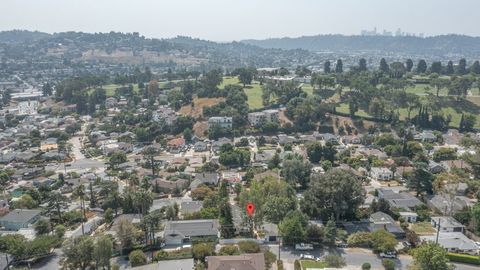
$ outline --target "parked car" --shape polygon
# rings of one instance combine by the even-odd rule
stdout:
[[[313,255],[305,254],[301,254],[300,257],[301,259],[310,260],[315,260],[315,257]]]
[[[380,257],[385,258],[396,258],[397,256],[395,252],[386,252],[384,253],[380,253]]]

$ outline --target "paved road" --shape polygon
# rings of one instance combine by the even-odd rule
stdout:
[[[315,249],[314,251],[308,252],[297,251],[289,247],[282,247],[281,252],[281,258],[284,262],[285,268],[287,270],[293,270],[293,264],[295,260],[300,259],[300,254],[309,254],[320,258],[330,253],[334,253],[341,254],[345,259],[349,267],[353,269],[358,269],[363,263],[368,262],[372,265],[372,270],[383,270],[384,268],[381,263],[382,259],[371,251],[367,249],[353,248],[339,249],[341,248],[323,249]],[[396,269],[403,270],[408,270],[409,266],[412,262],[412,257],[407,255],[401,255],[396,259],[394,260],[396,264]],[[456,270],[478,270],[479,267],[461,264],[456,264]],[[271,251],[278,256],[278,245],[268,245]]]

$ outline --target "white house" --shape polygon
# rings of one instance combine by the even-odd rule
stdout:
[[[379,167],[373,167],[370,172],[370,176],[376,180],[383,181],[388,181],[393,179],[393,175],[392,171],[387,168]]]
[[[474,255],[478,255],[479,248],[474,241],[466,237],[463,233],[459,232],[440,232],[438,236],[438,244],[443,247],[446,251],[456,253],[462,253]],[[435,233],[435,235],[424,236],[420,236],[421,241],[431,241],[435,242],[437,237]]]
[[[452,217],[448,216],[438,216],[436,217],[432,217],[431,219],[431,223],[433,227],[440,230],[440,232],[459,232],[463,233],[464,229],[464,226]]]
[[[399,212],[400,215],[406,222],[411,223],[415,223],[417,220],[418,214],[417,214],[414,212]]]
[[[208,128],[212,128],[213,126],[217,125],[223,128],[232,128],[233,122],[232,117],[210,117],[208,120]]]

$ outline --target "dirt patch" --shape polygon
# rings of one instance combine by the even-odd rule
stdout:
[[[285,114],[285,110],[280,110],[279,115],[279,120],[281,125],[283,125],[287,123],[293,124],[293,122],[289,119],[288,118]]]
[[[179,113],[183,115],[188,115],[192,116],[196,118],[201,117],[203,113],[203,107],[208,106],[212,106],[217,104],[226,99],[223,98],[195,98],[193,102],[193,106],[191,105],[187,105],[180,108]]]
[[[201,137],[201,138],[205,137],[205,132],[208,128],[208,123],[205,121],[199,121],[194,124],[193,129],[194,132],[197,137]]]

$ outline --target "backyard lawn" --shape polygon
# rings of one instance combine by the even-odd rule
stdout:
[[[411,230],[420,235],[431,234],[433,234],[435,231],[431,224],[428,222],[419,222],[411,225]]]
[[[115,95],[115,93],[116,89],[121,87],[124,85],[116,84],[106,84],[108,85],[103,85],[101,88],[105,89],[107,98],[108,97],[111,97]],[[135,92],[138,93],[139,89],[138,85],[136,84],[132,84],[134,93]],[[91,89],[87,89],[89,93],[95,89],[92,88]]]

